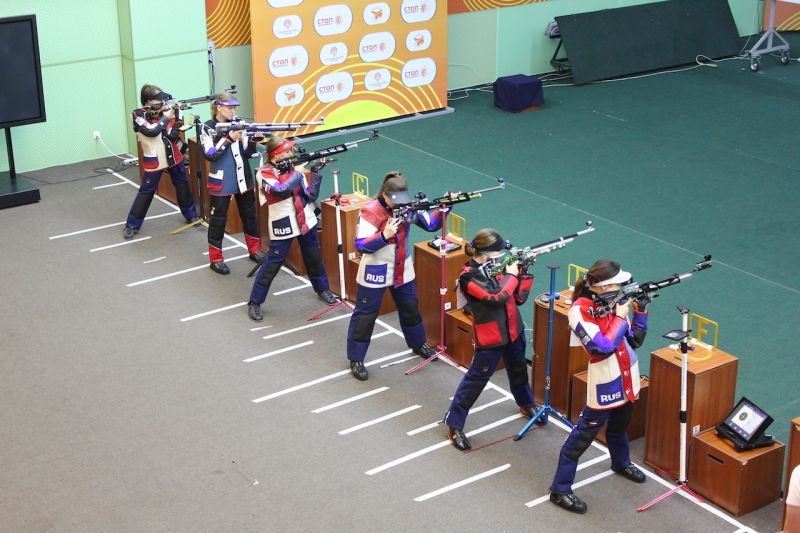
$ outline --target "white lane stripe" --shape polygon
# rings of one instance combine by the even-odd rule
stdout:
[[[107,168],[106,171],[127,183],[139,189],[141,185],[139,185],[111,169]],[[177,213],[181,213],[180,212],[179,208],[172,203],[163,198],[156,194],[153,198],[170,207],[176,210]]]
[[[229,305],[224,307],[215,309],[194,315],[186,317],[180,319],[181,322],[187,322],[199,318],[226,311],[235,308],[247,305],[248,301],[245,301]]]
[[[255,361],[275,355],[283,353],[314,344],[314,340],[310,340],[303,343],[298,344],[263,354],[256,356],[243,360],[243,362],[247,363]]]
[[[221,248],[222,251],[226,251],[232,249],[238,248],[241,247],[237,244],[235,245],[233,245]],[[202,255],[209,255],[210,252],[208,251],[202,253]]]
[[[503,471],[509,468],[511,464],[507,463],[505,465],[495,468],[460,481],[420,496],[413,500],[417,502],[421,502],[463,486],[485,478]]]
[[[75,231],[68,233],[53,236],[49,236],[49,240],[53,240],[76,235],[118,226],[125,226],[126,220],[121,222],[118,222]],[[173,212],[165,213],[146,217],[145,220],[149,220],[162,217],[175,215],[180,213],[180,211],[175,211]]]
[[[346,314],[320,321],[316,321],[310,324],[294,328],[273,334],[261,337],[266,340],[287,334],[292,333],[324,324],[335,321],[350,317],[350,314]]]
[[[110,245],[100,247],[91,249],[88,251],[91,253],[108,249],[131,244],[151,239],[151,237],[149,236],[139,238],[120,242]]]
[[[371,336],[371,340],[372,340],[388,335],[393,333],[392,331],[386,330],[385,331],[375,334]]]
[[[209,264],[202,264],[204,265],[197,266],[182,270],[138,281],[126,284],[127,287],[133,287],[172,277],[194,271],[200,270],[205,268],[209,268]],[[249,257],[249,253],[244,255],[236,256],[226,260],[226,262],[230,262],[236,260]]]
[[[158,261],[166,258],[166,256],[162,256],[157,258],[145,261],[143,261],[143,264],[146,264]]]
[[[350,370],[348,369],[324,376],[324,377],[298,385],[252,400],[253,403],[259,403],[319,384],[320,383],[327,381],[349,374]],[[365,364],[367,367],[381,362],[405,355],[411,352],[411,350],[406,350],[401,352],[395,353]]]
[[[98,186],[92,187],[93,190],[95,190],[124,185],[127,183],[121,181],[109,184]]]
[[[346,429],[338,432],[339,435],[344,435],[369,427],[402,415],[420,408],[420,405],[413,405],[408,407],[383,416]]]
[[[390,388],[388,386],[384,386],[377,389],[361,394],[318,408],[310,412],[317,414],[360,400],[387,390]]]
[[[614,473],[611,469],[605,471],[581,481],[577,483],[573,484],[572,488],[576,489],[594,482],[598,480],[609,476]],[[527,507],[531,508],[544,502],[549,500],[549,494],[533,500],[525,504]]]
[[[436,450],[450,445],[450,440],[448,439],[439,443],[435,444],[389,462],[365,472],[366,475],[373,475],[426,454]],[[517,419],[522,418],[522,414],[516,414],[494,422],[472,431],[465,435],[468,437],[484,432]]]
[[[470,409],[469,413],[472,414],[483,410],[498,404],[509,400],[511,398],[503,397],[496,400],[490,402],[486,404],[480,406],[476,408]],[[436,422],[435,422],[407,432],[407,435],[411,436],[436,427],[441,424],[441,420]]]
[[[263,326],[251,328],[250,329],[251,332],[259,331],[265,329],[271,328],[274,326],[270,325],[265,325],[267,326]]]
[[[580,463],[577,468],[578,471],[604,461],[610,458],[610,454],[604,454],[587,461]]]
[[[419,356],[415,355],[413,355],[413,356],[398,360],[391,363],[388,363],[380,366],[380,368],[385,368],[406,362],[406,361],[418,359]]]
[[[309,280],[303,277],[296,274],[288,268],[286,266],[282,266],[280,270],[286,273],[305,284],[310,286],[311,284]]]
[[[311,285],[305,284],[307,285],[302,285],[279,291],[273,292],[272,294],[276,296],[278,296],[287,293],[308,288]]]

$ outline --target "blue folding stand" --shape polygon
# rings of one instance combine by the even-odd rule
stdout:
[[[550,293],[547,295],[549,304],[548,329],[546,359],[545,394],[544,403],[536,412],[530,421],[514,436],[513,441],[519,441],[534,423],[547,424],[550,412],[570,428],[575,427],[566,417],[550,406],[550,396],[552,344],[554,313],[555,302],[560,296],[555,289],[555,282],[556,270],[560,268],[560,264],[550,264],[546,266],[550,271]]]

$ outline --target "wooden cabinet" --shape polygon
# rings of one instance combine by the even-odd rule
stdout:
[[[582,346],[570,348],[570,330],[567,316],[571,303],[568,299],[571,291],[562,291],[560,298],[555,301],[552,338],[550,388],[550,405],[567,418],[570,412],[572,375],[588,370],[588,355]],[[531,374],[531,384],[536,404],[541,406],[544,402],[546,375],[546,364],[549,312],[550,303],[543,300],[548,294],[543,294],[535,298],[533,325],[533,350]]]
[[[649,394],[644,459],[646,464],[677,479],[679,467],[681,371],[681,353],[676,349],[666,347],[651,353],[650,376],[651,381]],[[690,352],[687,370],[687,440],[701,431],[714,427],[726,417],[733,407],[738,365],[737,358],[718,349],[706,350],[698,348],[698,353]]]
[[[331,290],[341,296],[338,255],[338,245],[336,223],[336,206],[333,200],[328,199],[321,202],[322,230],[320,235],[323,259],[328,275]],[[359,195],[351,194],[342,196],[340,208],[340,219],[342,238],[342,247],[344,264],[346,265],[348,260],[356,258],[358,254],[355,248],[355,239],[359,212],[362,206],[372,198]],[[345,285],[347,294],[343,296],[351,301],[355,298],[356,286],[355,269],[348,275],[349,269],[345,268]]]
[[[689,487],[735,516],[739,516],[760,508],[780,498],[782,470],[785,446],[777,441],[771,446],[740,452],[736,451],[732,443],[717,436],[714,429],[709,429],[694,436],[691,440],[688,479]]]
[[[790,425],[788,457],[786,468],[785,480],[783,493],[785,498],[787,493],[791,474],[795,467],[800,465],[800,416],[791,421]],[[784,524],[786,515],[786,504],[784,503],[783,508],[782,525]]]
[[[472,318],[461,309],[447,311],[445,319],[445,338],[447,349],[447,354],[461,365],[468,368],[471,364],[475,350],[473,342],[473,329]],[[497,367],[498,370],[504,368],[504,363],[501,358]]]
[[[432,249],[425,241],[414,245],[414,265],[419,305],[428,342],[434,346],[439,345],[441,341],[440,325],[441,321],[440,310],[441,260],[438,249]],[[447,254],[445,261],[445,279],[447,291],[445,295],[445,312],[456,308],[456,297],[455,286],[458,276],[468,259],[462,246]]]
[[[647,405],[649,394],[649,381],[646,377],[642,377],[640,383],[640,392],[639,397],[635,403],[632,412],[631,419],[627,431],[630,442],[645,435],[647,411]],[[586,403],[588,378],[588,370],[574,375],[572,380],[570,410],[569,417],[573,424],[577,423],[578,418],[582,409]],[[606,425],[598,432],[597,439],[605,444],[606,441],[605,434],[606,430]]]

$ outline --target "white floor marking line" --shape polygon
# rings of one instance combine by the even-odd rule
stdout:
[[[306,285],[301,285],[297,286],[287,289],[279,291],[278,291],[271,293],[275,296],[277,296],[291,292],[304,289],[310,287],[310,284],[304,284]]]
[[[91,249],[88,251],[91,253],[108,249],[140,242],[145,241],[152,238],[149,236],[139,238],[125,241],[109,245]]]
[[[392,331],[387,330],[376,334],[374,334],[371,336],[371,340],[372,340],[388,335],[393,333]]]
[[[71,232],[54,236],[50,236],[48,240],[53,240],[76,235],[109,228],[117,226],[124,226],[127,221],[122,221],[104,225]],[[162,217],[175,215],[181,213],[178,211],[145,217],[145,220],[149,220]]]
[[[166,257],[167,256],[162,256],[157,258],[145,261],[143,261],[143,264],[146,264],[154,262],[165,259]]]
[[[503,397],[480,406],[472,409],[468,413],[473,414],[498,404],[509,400],[511,398]],[[440,425],[442,421],[438,421],[407,432],[406,434],[410,436],[432,429]]]
[[[504,465],[484,472],[444,487],[415,498],[414,501],[421,502],[458,488],[501,472],[509,468],[510,464],[508,463]]]
[[[259,360],[283,353],[314,344],[314,340],[310,340],[302,343],[280,349],[243,360],[243,362],[247,363]]]
[[[338,432],[339,435],[344,435],[369,427],[402,415],[420,408],[420,405],[413,405],[408,407],[383,416],[363,423]]]
[[[232,249],[238,248],[241,246],[237,245],[231,245],[233,246],[229,246],[221,248],[222,251],[226,251]],[[210,252],[208,251],[202,253],[202,255],[209,255]]]
[[[109,184],[98,186],[92,187],[93,190],[95,190],[124,185],[127,183],[121,181]]]
[[[106,171],[111,174],[115,176],[121,180],[139,189],[139,185],[111,169],[107,168]],[[180,209],[176,206],[170,202],[156,194],[153,198],[170,207],[176,211],[174,212],[180,213]]]
[[[380,366],[380,368],[385,368],[411,360],[418,359],[419,356],[413,355],[413,356],[398,360],[391,363],[388,363]]]
[[[181,322],[187,322],[199,318],[226,311],[234,308],[241,307],[247,305],[248,301],[243,301],[220,308],[215,309],[201,313],[186,317],[180,319]]]
[[[208,264],[202,264],[204,265],[197,266],[182,270],[138,281],[126,284],[127,287],[133,287],[172,277],[190,272],[209,268]],[[248,258],[250,254],[246,254],[238,256],[226,259],[226,262],[229,262],[244,258]]]
[[[344,319],[350,317],[350,314],[346,314],[319,321],[314,321],[313,323],[283,331],[273,334],[262,337],[265,340],[281,336],[287,334],[292,333],[325,324],[331,322]]]
[[[259,403],[319,384],[345,375],[350,374],[350,369],[341,371],[298,385],[252,400],[253,403]],[[406,350],[401,352],[395,353],[365,364],[366,367],[388,360],[405,355],[411,352],[411,350]]]
[[[567,207],[587,216],[594,221],[600,220],[614,225],[682,251],[698,256],[703,256],[705,253],[699,253],[641,231],[634,228],[566,203],[514,184],[506,183],[506,187],[511,187],[556,204],[560,207]],[[404,143],[386,136],[381,137],[434,158],[435,158],[496,181],[497,177],[476,170],[453,161]],[[719,260],[715,259],[714,263],[726,267],[796,294],[800,294],[800,290],[790,287]]]
[[[450,445],[450,440],[448,439],[394,460],[372,469],[365,472],[366,475],[373,475],[426,454],[436,450]],[[467,437],[469,437],[484,432],[517,419],[522,418],[522,414],[516,414],[494,422],[467,433]]]
[[[251,328],[250,329],[251,332],[259,331],[265,329],[271,328],[274,326],[270,325],[265,325],[267,326],[263,326]]]
[[[311,412],[316,414],[324,412],[359,400],[385,391],[389,389],[389,386],[384,386],[377,389],[345,399],[319,408],[311,411]]]
[[[581,481],[573,484],[572,488],[576,489],[594,482],[600,479],[602,479],[611,475],[614,473],[611,469],[605,471]],[[527,507],[531,508],[544,502],[549,500],[549,493],[548,495],[540,497],[525,504]]]
[[[577,468],[577,471],[587,468],[593,465],[604,461],[610,458],[610,454],[604,454],[587,461],[580,463]]]

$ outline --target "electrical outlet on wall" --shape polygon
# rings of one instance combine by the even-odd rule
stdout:
[[[100,131],[95,130],[92,134],[92,138],[95,140],[99,140],[100,138]]]

